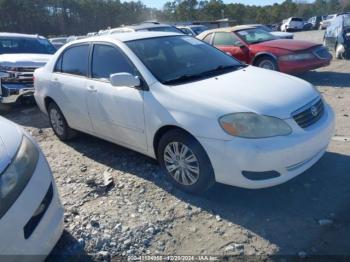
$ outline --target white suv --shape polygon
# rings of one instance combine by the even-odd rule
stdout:
[[[281,31],[285,32],[290,31],[295,31],[302,30],[304,25],[304,22],[302,18],[295,17],[291,17],[289,18],[283,21],[283,22],[281,26]]]
[[[48,114],[53,130],[60,139],[64,140],[74,137],[77,130],[94,135],[158,159],[166,175],[177,187],[190,192],[199,192],[205,190],[215,182],[249,188],[261,188],[283,183],[308,169],[324,154],[333,132],[334,118],[333,111],[323,100],[319,92],[310,84],[297,78],[276,72],[242,64],[227,54],[195,38],[181,34],[158,32],[139,32],[84,39],[72,43],[61,49],[45,67],[35,71],[35,98],[41,110]]]

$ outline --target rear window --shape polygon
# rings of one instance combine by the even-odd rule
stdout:
[[[292,18],[291,21],[298,22],[303,22],[303,19],[299,18]]]
[[[7,38],[0,38],[0,54],[15,53],[30,53],[47,54],[51,54],[55,53],[56,49],[54,47],[47,39],[43,38],[18,38],[20,37],[13,38],[9,38],[5,37]]]

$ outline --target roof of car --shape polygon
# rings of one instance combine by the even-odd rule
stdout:
[[[123,28],[130,28],[135,30],[139,30],[151,28],[167,27],[171,27],[171,25],[158,23],[151,22],[147,22],[145,23],[134,25],[123,26],[125,27]]]
[[[42,36],[32,34],[28,34],[12,33],[4,32],[0,32],[0,37],[9,37],[26,38],[45,38]]]
[[[168,32],[148,31],[141,32],[132,32],[118,33],[106,35],[99,36],[95,36],[79,40],[73,41],[76,42],[96,41],[107,40],[118,40],[122,42],[125,42],[135,40],[160,37],[172,36],[176,36],[178,35],[183,36],[183,34],[179,33]]]

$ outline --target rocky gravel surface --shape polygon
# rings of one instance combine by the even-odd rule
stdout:
[[[312,168],[288,183],[273,188],[258,190],[247,190],[222,185],[218,185],[202,196],[194,196],[180,192],[174,188],[163,178],[156,161],[135,152],[87,135],[82,134],[76,139],[68,143],[61,142],[54,135],[49,126],[47,118],[34,106],[16,106],[3,116],[23,126],[39,143],[51,166],[65,210],[65,232],[48,260],[57,260],[57,255],[76,260],[86,260],[87,256],[93,260],[109,260],[111,256],[148,254],[189,255],[246,255],[267,257],[273,255],[294,255],[303,258],[313,255],[350,255],[350,143],[347,139],[350,135],[350,61],[334,61],[331,66],[298,76],[315,84],[335,110],[337,118],[337,127],[335,136],[326,155]]]

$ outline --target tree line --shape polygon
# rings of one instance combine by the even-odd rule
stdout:
[[[116,0],[0,0],[0,31],[7,32],[35,33],[47,36],[60,35],[84,34],[106,28],[138,23],[148,20],[156,20],[166,22],[207,21],[228,18],[238,24],[257,23],[269,24],[278,22],[291,16],[295,16],[307,18],[316,15],[325,15],[340,12],[350,11],[350,0],[317,0],[311,3],[303,0],[294,1],[287,0],[280,4],[275,4],[267,6],[250,6],[232,3],[226,4],[221,0],[177,0],[166,2],[161,10],[147,7],[141,1],[127,2]]]

